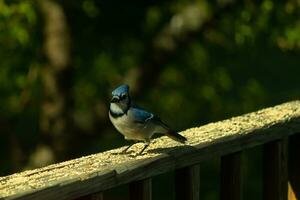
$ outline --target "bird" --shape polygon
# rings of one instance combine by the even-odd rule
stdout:
[[[126,153],[129,148],[135,144],[135,142],[140,142],[140,141],[144,142],[144,146],[140,152],[136,155],[141,155],[150,144],[152,136],[157,133],[159,134],[163,134],[178,142],[183,143],[187,142],[187,138],[174,131],[157,116],[150,112],[145,110],[134,103],[133,102],[129,93],[129,86],[126,84],[122,84],[111,92],[112,97],[110,102],[109,111],[109,116],[110,120],[116,129],[124,136],[125,140],[129,140],[134,141],[134,143],[130,145],[121,152]]]

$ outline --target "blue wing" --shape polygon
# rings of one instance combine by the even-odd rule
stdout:
[[[151,122],[165,129],[164,133],[163,131],[162,133],[175,140],[184,144],[187,139],[183,136],[172,130],[163,122],[162,122],[160,118],[151,113],[146,111],[139,107],[133,104],[131,108],[133,112],[135,122],[143,124],[151,120]]]
[[[144,110],[138,106],[134,104],[132,106],[134,117],[136,122],[140,123],[144,123],[150,120],[154,123],[158,125],[162,126],[167,129],[169,129],[169,128],[164,122],[163,123],[159,117],[154,115],[154,114]]]
[[[132,107],[132,109],[135,121],[139,123],[144,123],[149,120],[151,120],[154,116],[153,114],[144,110],[140,108],[135,106],[136,107]]]

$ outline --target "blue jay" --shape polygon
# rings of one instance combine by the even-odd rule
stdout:
[[[144,110],[133,103],[132,102],[129,93],[129,85],[121,85],[112,91],[112,98],[110,103],[109,116],[110,119],[115,128],[124,136],[126,140],[141,141],[145,143],[144,148],[137,154],[139,155],[149,146],[151,138],[155,133],[159,133],[164,134],[172,139],[181,143],[185,143],[187,139],[181,135],[169,128],[165,123],[161,121],[159,117],[151,113]],[[123,152],[123,153],[127,151],[134,143],[128,146]]]

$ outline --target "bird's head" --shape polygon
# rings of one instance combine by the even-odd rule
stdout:
[[[127,107],[130,103],[129,88],[129,86],[124,84],[125,85],[122,85],[118,87],[114,90],[112,92],[112,96],[111,103],[113,103],[123,105],[127,105]]]

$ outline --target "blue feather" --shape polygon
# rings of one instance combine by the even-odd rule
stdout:
[[[157,133],[164,134],[169,137],[178,142],[184,143],[187,139],[183,136],[169,128],[160,118],[152,113],[147,111],[132,103],[129,93],[129,86],[124,84],[115,89],[112,93],[113,98],[112,99],[110,107],[110,113],[109,117],[113,124],[117,129],[118,131],[124,135],[127,140],[145,141],[145,147],[141,150],[139,154],[141,154],[149,144],[152,136]]]
[[[122,94],[128,94],[129,92],[129,86],[125,84],[124,84],[120,86],[119,87],[112,91],[112,96],[118,96]]]
[[[136,106],[132,106],[131,108],[133,112],[135,121],[139,123],[144,123],[148,120],[152,119],[154,116],[153,114],[142,109]]]

